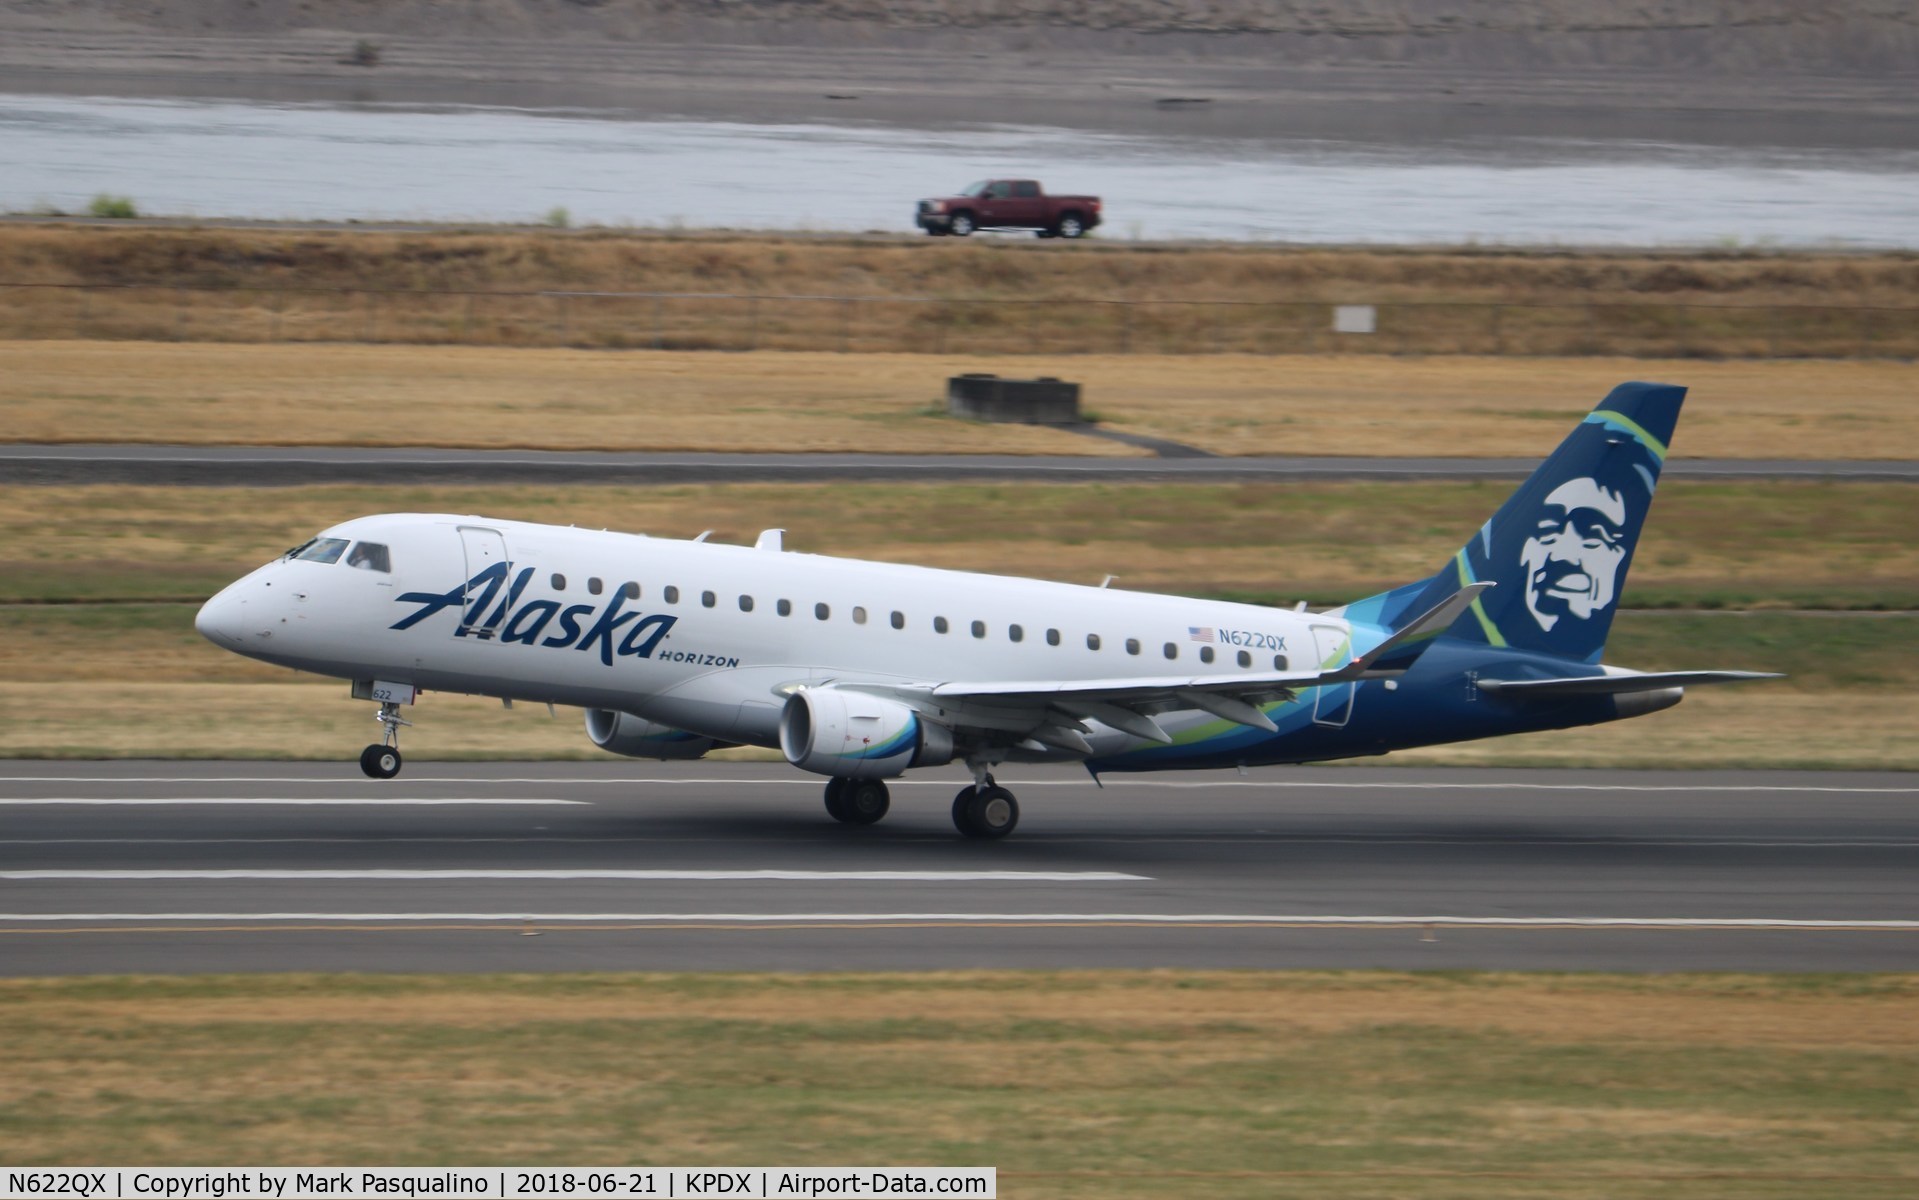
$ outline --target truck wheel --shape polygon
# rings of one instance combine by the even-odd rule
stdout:
[[[1057,223],[1056,230],[1058,237],[1070,239],[1077,239],[1085,233],[1084,221],[1078,213],[1062,214]]]
[[[960,237],[969,236],[976,228],[974,219],[970,213],[962,212],[953,215],[949,225],[949,230],[952,235]]]

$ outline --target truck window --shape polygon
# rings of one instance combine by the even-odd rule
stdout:
[[[967,186],[960,194],[969,197],[977,197],[985,193],[991,181],[979,181]]]
[[[1038,198],[1040,194],[1039,184],[1035,181],[1016,181],[1013,186],[1013,195],[1017,198]]]
[[[989,195],[993,198],[1007,198],[1011,193],[1011,184],[1002,181],[994,183],[990,186]]]

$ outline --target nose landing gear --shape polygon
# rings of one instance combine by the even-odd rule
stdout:
[[[404,762],[397,744],[400,727],[412,725],[399,715],[399,704],[392,702],[381,702],[376,719],[383,727],[382,742],[366,746],[360,757],[360,767],[367,776],[377,779],[389,779],[398,775]]]

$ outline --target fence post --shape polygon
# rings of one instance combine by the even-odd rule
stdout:
[[[81,302],[76,324],[76,336],[80,338],[86,338],[90,329],[91,319],[91,295],[93,289],[89,286],[83,286],[80,290]]]
[[[856,302],[850,298],[843,298],[840,303],[841,307],[841,353],[850,353],[850,329],[852,305]]]
[[[564,293],[555,293],[553,297],[555,304],[555,321],[554,325],[556,344],[563,347],[567,344],[567,324],[566,297]]]
[[[759,316],[759,296],[750,296],[749,301],[749,331],[747,349],[753,351],[758,349],[757,335]]]
[[[653,308],[654,324],[653,337],[653,349],[658,350],[663,349],[663,298],[655,294]]]
[[[375,314],[375,292],[369,290],[364,293],[365,299],[362,334],[361,341],[365,343],[373,342]]]
[[[468,344],[472,344],[476,336],[476,292],[468,291],[465,296],[465,307],[464,328],[465,340]]]
[[[1123,354],[1130,354],[1132,350],[1132,327],[1134,300],[1119,301],[1121,309],[1120,343],[1119,352]]]
[[[186,288],[176,288],[176,317],[174,335],[174,341],[185,341],[185,333],[187,298],[188,293]]]

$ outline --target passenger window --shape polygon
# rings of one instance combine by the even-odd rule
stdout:
[[[348,544],[347,539],[333,538],[319,538],[309,543],[294,556],[300,560],[330,564],[337,563]]]
[[[672,604],[677,604],[679,600],[679,590],[676,586],[670,585],[665,587],[663,593],[665,601]]]
[[[564,591],[566,587],[566,580],[564,575],[559,573],[553,573],[550,578],[551,587],[557,591]]]
[[[630,600],[639,598],[641,594],[641,586],[636,582],[630,581],[622,585],[622,592],[625,597]]]
[[[933,620],[933,627],[937,633],[944,634],[948,632],[949,628],[949,624],[947,620],[944,616],[936,616]]]
[[[792,604],[790,600],[786,599],[779,599],[776,604],[776,610],[777,614],[783,617],[790,616],[792,611]]]
[[[987,632],[985,623],[978,620],[971,621],[971,632],[973,637],[978,638],[984,638]]]
[[[1017,624],[1011,624],[1008,629],[1009,640],[1016,643],[1023,641],[1023,628]]]
[[[1019,198],[1036,198],[1040,195],[1037,182],[1027,181],[1019,181],[1014,184],[1014,195]]]
[[[716,594],[710,590],[702,591],[701,600],[703,606],[709,608],[715,607],[716,603]]]
[[[1286,656],[1282,655],[1276,655],[1273,660],[1273,670],[1285,672],[1288,668],[1288,660]]]
[[[1251,654],[1248,651],[1242,650],[1237,653],[1237,665],[1242,668],[1249,668],[1252,664]]]
[[[890,622],[892,627],[897,630],[905,629],[905,618],[903,613],[898,611],[891,612]]]
[[[1215,653],[1213,647],[1209,646],[1202,646],[1199,653],[1202,663],[1209,664],[1213,663],[1215,658]]]
[[[830,615],[830,609],[829,605],[823,602],[815,603],[814,610],[816,619],[822,621],[829,619]]]
[[[598,577],[589,577],[587,584],[587,589],[590,594],[595,595],[601,595],[603,588],[603,581]]]
[[[1059,646],[1061,643],[1061,638],[1060,631],[1055,628],[1049,628],[1046,632],[1046,640],[1048,645],[1053,646]]]
[[[390,573],[391,568],[388,547],[382,543],[360,542],[355,545],[347,558],[347,564],[351,567],[383,573]]]
[[[752,612],[754,608],[754,599],[749,595],[741,594],[738,599],[738,606],[742,612]]]
[[[867,621],[867,611],[861,606],[855,606],[852,610],[852,619],[855,624],[860,625],[864,625]]]
[[[1164,643],[1163,652],[1165,657],[1169,660],[1175,660],[1178,656],[1178,644],[1173,642]]]
[[[1138,655],[1140,652],[1140,641],[1136,638],[1128,638],[1125,643],[1126,650],[1129,655]]]
[[[1101,640],[1098,634],[1089,633],[1086,638],[1087,649],[1096,651],[1101,648]]]

